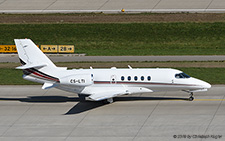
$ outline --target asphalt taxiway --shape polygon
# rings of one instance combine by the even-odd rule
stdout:
[[[174,12],[191,12],[195,13],[198,12],[202,13],[205,12],[209,13],[216,12],[221,13],[225,12],[225,0],[128,0],[71,0],[31,0],[33,1],[25,0],[21,0],[17,1],[13,0],[0,0],[0,13],[66,13],[89,12],[101,12],[116,13],[120,12],[123,7],[127,13],[128,12],[164,12],[162,13],[169,12],[167,13]]]
[[[34,86],[0,86],[0,140],[69,140],[129,140],[133,140],[137,141],[142,140],[172,140],[176,139],[181,140],[203,140],[203,138],[210,140],[225,140],[225,85],[213,85],[209,91],[195,94],[195,100],[191,102],[186,100],[188,94],[184,92],[161,92],[128,96],[116,97],[114,103],[105,105],[100,102],[88,102],[80,103],[77,96],[75,94],[62,91],[56,89],[42,90],[40,85]]]

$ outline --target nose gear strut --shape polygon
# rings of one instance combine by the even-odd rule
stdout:
[[[192,91],[190,94],[189,101],[193,101],[194,100],[193,93]]]

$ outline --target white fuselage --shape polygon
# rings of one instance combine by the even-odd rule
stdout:
[[[22,69],[24,73],[24,79],[36,82],[43,83],[42,89],[56,88],[67,91],[72,92],[79,94],[80,99],[85,95],[91,100],[95,101],[106,100],[111,103],[113,101],[112,98],[118,96],[126,94],[145,93],[153,92],[158,91],[178,91],[182,90],[190,93],[190,100],[193,100],[193,92],[204,91],[211,87],[211,85],[201,80],[193,78],[182,72],[178,70],[174,69],[158,69],[160,68],[152,69],[134,69],[130,67],[130,65],[128,69],[118,69],[114,67],[110,69],[79,69],[67,70],[67,68],[56,67],[54,63],[29,39],[14,39],[17,49],[20,61],[22,65],[16,68],[18,69]]]
[[[165,91],[177,91],[181,90],[188,91],[199,90],[206,89],[212,87],[208,83],[198,79],[190,77],[191,78],[176,78],[175,75],[183,72],[175,69],[167,69],[165,68],[161,69],[157,68],[151,69],[122,69],[113,68],[109,69],[76,69],[70,70],[62,69],[56,70],[50,74],[59,78],[60,78],[60,83],[55,87],[64,90],[81,94],[87,94],[105,89],[110,91],[118,89],[122,89],[129,94],[146,92]],[[38,80],[35,82],[42,82],[42,80]],[[43,81],[44,84],[47,81]],[[26,80],[26,75],[25,78]]]
[[[54,63],[36,46],[34,42],[29,39],[14,39],[19,57],[22,66],[17,67],[17,69],[22,69],[24,74],[23,78],[32,81],[36,82],[43,83],[42,89],[56,88],[67,91],[72,92],[79,94],[80,99],[86,97],[91,100],[95,101],[106,100],[111,103],[113,102],[112,98],[118,96],[128,94],[142,93],[146,93],[158,91],[178,91],[182,90],[190,93],[190,97],[189,100],[193,101],[193,92],[204,91],[211,87],[211,85],[199,79],[193,78],[182,72],[178,70],[174,69],[158,69],[160,68],[152,69],[134,69],[130,67],[130,65],[128,69],[118,69],[114,67],[110,69],[79,69],[67,70],[67,68],[56,67]]]

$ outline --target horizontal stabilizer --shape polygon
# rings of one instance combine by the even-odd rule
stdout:
[[[28,64],[21,66],[15,68],[18,69],[23,69],[36,68],[41,68],[47,66],[46,64]]]

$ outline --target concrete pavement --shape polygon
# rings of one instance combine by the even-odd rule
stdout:
[[[27,0],[17,0],[19,1],[11,0],[0,0],[0,13],[69,13],[92,12],[101,12],[116,13],[120,12],[123,7],[126,12],[133,12],[137,13],[142,12],[170,12],[190,12],[197,13],[195,12],[203,13],[205,12],[210,13],[214,12],[219,13],[225,13],[225,0],[31,0],[33,1]]]
[[[191,102],[184,99],[189,95],[184,92],[162,92],[147,94],[120,97],[116,98],[114,103],[105,105],[99,102],[90,102],[80,103],[76,95],[71,93],[60,91],[56,89],[44,90],[39,86],[0,86],[0,140],[58,140],[108,140],[136,140],[134,141],[145,140],[147,141],[152,140],[174,140],[175,138],[181,140],[191,140],[186,137],[199,141],[204,137],[208,140],[216,140],[215,137],[219,140],[224,140],[225,136],[225,89],[224,85],[214,85],[208,92],[196,93],[195,96],[196,100]]]

